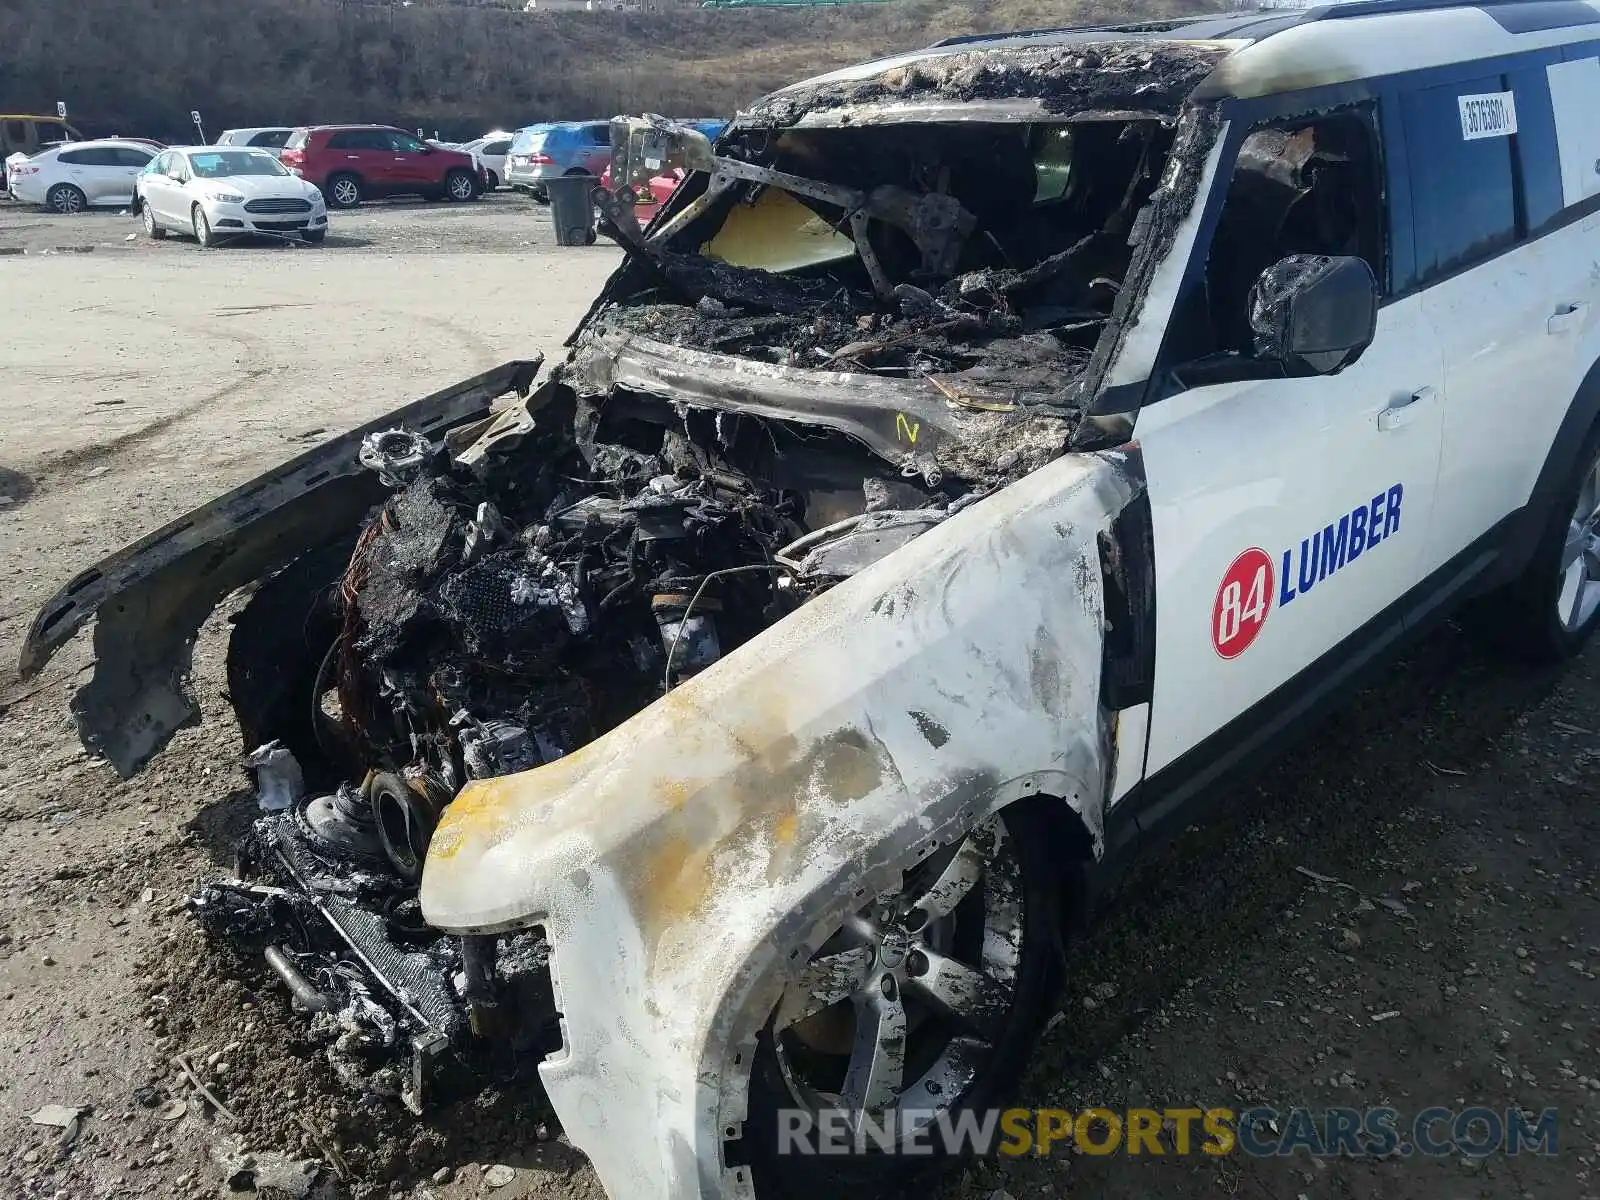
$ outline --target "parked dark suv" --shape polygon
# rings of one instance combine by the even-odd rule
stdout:
[[[482,178],[471,155],[432,146],[398,128],[370,125],[298,127],[291,133],[280,155],[283,165],[320,188],[329,207],[352,208],[367,199],[398,195],[414,195],[462,202],[476,199],[483,190]]]

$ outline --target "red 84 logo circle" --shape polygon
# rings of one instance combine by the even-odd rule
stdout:
[[[1211,635],[1214,649],[1220,657],[1231,660],[1243,653],[1256,639],[1271,610],[1275,583],[1273,561],[1263,549],[1252,547],[1240,553],[1226,571],[1217,590],[1211,618]]]

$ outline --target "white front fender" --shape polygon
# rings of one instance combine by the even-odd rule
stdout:
[[[754,1042],[789,976],[868,894],[895,889],[910,862],[1015,798],[1043,792],[1071,804],[1099,842],[1110,768],[1107,723],[1099,705],[1103,627],[1099,536],[1138,490],[1121,454],[1069,455],[958,514],[876,565],[821,596],[590,745],[541,769],[470,785],[448,809],[430,848],[420,896],[427,921],[450,932],[483,933],[542,924],[548,934],[565,1045],[540,1071],[569,1138],[590,1157],[609,1195],[619,1200],[752,1195],[747,1170],[725,1170],[720,1141],[742,1121]]]

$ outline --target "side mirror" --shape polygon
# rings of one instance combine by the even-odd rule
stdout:
[[[1295,377],[1337,374],[1357,361],[1375,337],[1379,297],[1378,283],[1370,265],[1362,258],[1351,256],[1289,255],[1264,271],[1250,291],[1250,324],[1255,337],[1255,358],[1280,364],[1288,376]]]

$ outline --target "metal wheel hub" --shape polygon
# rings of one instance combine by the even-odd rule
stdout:
[[[780,1071],[795,1103],[815,1111],[842,1110],[858,1135],[868,1120],[882,1126],[893,1116],[895,1135],[903,1139],[957,1101],[987,1064],[1016,998],[1023,936],[1020,866],[998,817],[907,874],[904,888],[856,913],[820,949],[786,990],[774,1013],[771,1029]]]
[[[464,199],[471,195],[472,187],[470,181],[458,175],[452,180],[451,187],[452,194],[459,199]]]
[[[1558,618],[1564,630],[1574,632],[1583,627],[1600,607],[1600,458],[1590,466],[1579,488],[1574,510],[1570,518],[1559,567],[1561,584],[1557,600]]]
[[[357,194],[356,186],[348,180],[339,180],[334,189],[336,198],[342,203],[352,203]]]

